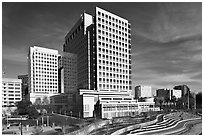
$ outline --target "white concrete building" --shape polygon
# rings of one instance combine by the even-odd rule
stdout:
[[[172,91],[172,96],[175,96],[177,98],[181,98],[182,96],[182,90],[178,90],[174,89]]]
[[[3,78],[2,81],[2,107],[14,107],[16,102],[18,102],[22,100],[22,90],[21,88],[22,80],[18,79]]]
[[[150,86],[138,85],[140,86],[136,86],[135,89],[135,98],[137,99],[143,97],[143,98],[146,97],[152,97],[153,95],[152,94],[152,90],[151,86]]]
[[[37,98],[41,98],[41,101],[45,96],[49,98],[49,97],[58,93],[58,51],[56,50],[34,46],[35,47],[30,47],[28,59],[29,67],[28,65],[29,71],[28,70],[29,76],[29,84],[28,88],[30,96],[30,100],[33,104],[35,102]]]
[[[132,91],[131,86],[131,53],[130,24],[127,20],[119,16],[109,12],[100,8],[96,7],[96,16],[95,14],[96,23],[95,21],[96,27],[96,31],[97,49],[96,47],[97,53],[97,89],[100,91],[127,92],[131,94]]]

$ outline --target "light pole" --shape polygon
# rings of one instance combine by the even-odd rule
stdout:
[[[70,111],[71,116],[72,118],[72,111]]]
[[[22,117],[21,115],[21,120],[20,127],[21,135],[23,135],[22,128]]]
[[[47,126],[49,126],[49,116],[47,114]]]
[[[194,94],[194,108],[196,111],[196,94]]]
[[[190,106],[190,100],[189,95],[190,97],[190,91],[188,91],[188,110]]]

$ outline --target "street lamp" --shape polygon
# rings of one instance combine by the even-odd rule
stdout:
[[[72,118],[72,111],[70,111],[71,116]]]
[[[21,118],[20,127],[21,135],[23,135],[22,128],[22,115]]]

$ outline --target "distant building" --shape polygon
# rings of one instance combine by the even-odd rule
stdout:
[[[156,97],[162,98],[163,100],[167,99],[171,99],[171,90],[169,89],[157,89],[156,92]]]
[[[3,78],[2,81],[2,107],[14,107],[16,102],[18,102],[22,100],[22,92],[21,87],[22,81],[21,79],[17,79]]]
[[[177,99],[182,97],[182,91],[181,90],[169,89],[157,89],[156,92],[156,97],[157,97],[163,100],[164,102],[166,98],[167,99],[172,100],[173,96]]]
[[[59,93],[73,93],[77,91],[77,58],[76,54],[69,53],[65,52],[63,52],[59,57],[59,81]]]
[[[190,90],[188,86],[186,85],[178,85],[180,86],[176,86],[172,89],[179,90],[183,91],[182,92],[182,96],[186,95],[186,94],[190,93]]]
[[[21,87],[22,91],[22,100],[26,100],[30,98],[29,97],[28,94],[29,96],[28,91],[28,74],[26,75],[18,75],[18,79],[21,79],[22,81]]]
[[[152,97],[152,90],[151,86],[147,86],[139,85],[140,86],[136,86],[135,89],[135,97],[136,99],[148,97]]]
[[[58,94],[58,51],[56,50],[46,48],[35,46],[34,47],[30,47],[29,54],[29,61],[28,59],[29,67],[28,65],[29,70],[28,81],[29,81],[28,88],[30,96],[30,101],[33,103],[35,103],[36,99],[38,100],[40,99],[41,100],[44,98],[48,97],[48,100],[50,96]]]

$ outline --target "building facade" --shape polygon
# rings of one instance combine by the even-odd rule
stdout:
[[[95,16],[90,15],[86,13],[82,14],[79,20],[71,30],[65,37],[65,43],[63,46],[63,51],[72,53],[77,54],[77,85],[78,89],[83,89],[96,90],[99,92],[111,92],[125,92],[132,93],[131,82],[131,47],[130,28],[130,24],[127,20],[100,8],[96,7]]]
[[[65,52],[64,52],[60,54],[59,59],[59,70],[58,74],[59,78],[58,77],[59,87],[59,93],[73,93],[77,91],[77,58],[76,54],[69,53]]]
[[[147,98],[152,97],[152,90],[151,86],[147,86],[139,85],[140,86],[136,86],[135,89],[135,97],[136,99],[143,98]]]
[[[29,96],[28,91],[28,74],[26,75],[18,75],[18,79],[21,79],[22,81],[21,87],[22,91],[22,100],[26,100],[30,98],[29,97],[28,94]]]
[[[21,87],[22,81],[21,79],[17,79],[3,78],[2,81],[2,107],[14,107],[16,102],[18,102],[22,100],[22,91]]]
[[[49,100],[49,97],[53,95],[58,94],[58,51],[56,50],[34,46],[35,47],[30,47],[28,60],[29,66],[29,73],[28,77],[29,85],[28,87],[30,100],[32,103],[35,103],[36,99],[38,99],[40,98],[41,100],[46,97],[48,97]]]

